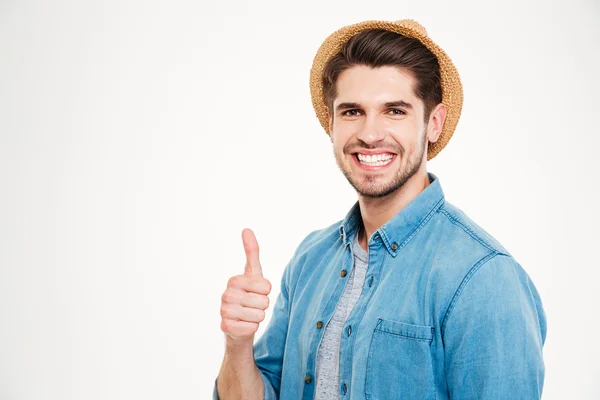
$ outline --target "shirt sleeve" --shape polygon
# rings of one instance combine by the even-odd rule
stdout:
[[[546,318],[538,292],[527,274],[512,256],[502,254],[496,254],[473,268],[463,281],[451,302],[442,327],[445,358],[445,367],[450,399],[476,399],[480,400],[517,398],[522,399],[541,399],[545,371],[542,350],[546,335]]]
[[[288,329],[290,308],[289,293],[289,280],[288,278],[292,261],[289,262],[284,271],[281,281],[281,288],[273,308],[273,313],[265,331],[254,344],[254,355],[257,366],[262,376],[265,387],[265,400],[275,400],[279,398],[283,360]]]

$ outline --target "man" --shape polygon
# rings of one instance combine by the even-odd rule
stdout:
[[[462,88],[457,71],[447,55],[428,37],[424,28],[411,19],[395,22],[369,21],[344,27],[327,38],[316,55],[311,73],[311,92],[317,116],[330,137],[337,164],[358,195],[358,200],[343,220],[309,234],[298,247],[282,275],[281,288],[267,329],[254,345],[254,335],[269,304],[267,296],[272,286],[262,275],[256,238],[249,229],[242,232],[247,259],[245,274],[231,278],[221,300],[222,329],[227,339],[223,364],[215,385],[214,399],[250,399],[540,399],[544,377],[542,350],[546,335],[546,318],[539,294],[526,272],[502,245],[445,198],[438,177],[426,171],[426,161],[435,156],[448,142],[458,121],[462,105]]]

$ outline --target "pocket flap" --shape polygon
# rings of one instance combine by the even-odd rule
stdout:
[[[403,322],[384,319],[379,318],[375,330],[382,332],[405,337],[417,340],[424,340],[429,341],[433,340],[434,326],[416,325]]]

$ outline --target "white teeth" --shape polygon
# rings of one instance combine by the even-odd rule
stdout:
[[[372,156],[368,155],[363,155],[358,152],[357,156],[361,164],[369,166],[381,166],[386,165],[390,163],[394,155],[388,154],[380,154]]]
[[[390,160],[393,156],[394,155],[388,154],[367,155],[365,155],[358,153],[357,152],[357,156],[360,161],[373,162]]]

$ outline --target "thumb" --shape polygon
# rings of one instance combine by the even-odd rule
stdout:
[[[258,275],[262,276],[262,270],[259,259],[259,248],[258,243],[254,234],[252,230],[247,228],[242,231],[242,238],[246,256],[245,275]]]

